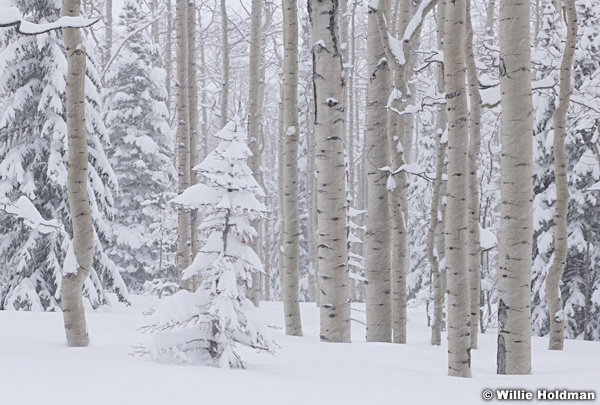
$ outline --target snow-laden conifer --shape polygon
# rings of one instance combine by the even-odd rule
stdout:
[[[67,150],[65,100],[67,64],[60,30],[34,36],[18,35],[13,28],[0,31],[0,199],[14,203],[20,196],[27,196],[44,218],[56,219],[65,225],[67,233],[44,233],[23,225],[18,218],[0,213],[0,226],[4,235],[0,244],[0,273],[5,282],[0,295],[0,309],[20,309],[53,310],[59,307],[61,274],[69,263],[65,259],[70,243],[71,223],[66,191],[67,171]],[[93,55],[88,48],[86,88],[86,124],[89,151],[88,190],[91,202],[95,234],[95,248],[93,269],[84,286],[87,307],[98,308],[105,300],[102,287],[114,288],[121,299],[125,299],[127,291],[116,266],[107,256],[102,246],[111,236],[111,227],[108,219],[112,213],[112,193],[116,188],[116,178],[104,152],[107,141],[106,132],[99,113],[98,76],[93,63]],[[43,23],[56,21],[60,15],[59,2],[24,0],[17,4],[24,16],[34,22]]]
[[[105,104],[105,121],[111,141],[111,163],[114,168],[120,189],[115,199],[115,230],[116,244],[110,250],[111,257],[126,271],[131,280],[130,285],[138,288],[153,275],[162,276],[173,272],[173,264],[166,260],[166,245],[163,240],[168,232],[164,225],[170,214],[166,202],[173,188],[175,175],[172,159],[173,148],[168,121],[168,111],[166,105],[165,71],[159,67],[159,46],[152,42],[149,31],[141,29],[146,23],[143,17],[150,12],[145,5],[133,0],[125,0],[118,25],[119,32],[127,39],[106,77],[108,89]]]
[[[152,347],[154,357],[158,359],[169,357],[177,361],[236,368],[243,367],[243,362],[235,350],[236,343],[269,352],[273,351],[275,346],[268,330],[251,301],[245,296],[252,283],[252,274],[264,271],[262,263],[250,245],[257,232],[249,223],[263,217],[267,209],[257,198],[265,196],[246,162],[251,153],[246,144],[247,137],[238,121],[231,121],[215,135],[221,142],[195,169],[203,182],[188,188],[173,201],[184,208],[202,210],[205,216],[200,229],[208,238],[191,264],[184,272],[184,280],[201,273],[202,284],[196,292],[181,291],[168,299],[153,315],[153,324],[149,329],[164,330],[178,329],[176,332],[155,334]]]

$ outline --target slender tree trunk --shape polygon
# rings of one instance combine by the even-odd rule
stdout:
[[[158,17],[158,0],[152,0],[151,3],[151,14],[153,19],[155,19],[152,25],[151,35],[154,43],[157,44],[159,43],[160,24],[160,20]],[[107,0],[107,3],[112,2],[112,0]]]
[[[465,32],[466,4],[465,0],[458,0],[446,3],[444,44],[443,42],[446,106],[448,113],[448,173],[445,236],[448,303],[448,372],[450,376],[471,377],[471,354],[469,304],[469,284],[467,266],[467,243],[468,211],[467,200],[468,184],[467,180],[468,166],[467,152],[468,148],[468,125],[467,92],[465,84]]]
[[[320,316],[320,336],[322,341],[339,342],[350,342],[350,287],[348,273],[347,230],[345,182],[344,142],[343,138],[344,120],[342,64],[336,20],[338,12],[338,0],[308,0],[312,39],[317,39],[313,46],[313,74],[315,98],[315,122],[317,181],[318,233],[319,280],[321,297]]]
[[[366,135],[364,152],[367,182],[367,204],[368,208],[364,251],[367,283],[366,288],[366,306],[367,342],[391,342],[391,262],[392,236],[390,230],[390,214],[388,203],[387,179],[385,174],[379,169],[389,164],[390,160],[388,143],[386,102],[388,98],[391,76],[388,63],[385,59],[385,52],[379,32],[377,12],[386,13],[387,6],[386,1],[379,1],[379,10],[369,8],[368,15],[367,50],[368,76],[367,97]]]
[[[228,99],[230,75],[229,47],[228,38],[228,20],[226,4],[228,0],[221,0],[220,3],[221,18],[222,62],[222,81],[221,104],[221,119],[220,123],[222,128],[228,123]]]
[[[569,198],[568,179],[568,164],[565,145],[566,131],[566,119],[571,91],[571,72],[573,59],[576,46],[578,25],[575,0],[563,0],[566,7],[567,27],[567,38],[560,69],[560,86],[558,106],[554,114],[554,130],[553,151],[555,167],[556,197],[556,202],[553,220],[554,224],[554,260],[546,278],[546,298],[548,305],[550,325],[549,338],[549,350],[562,350],[564,342],[564,326],[563,303],[560,291],[560,283],[565,267],[568,254],[568,240],[567,219]]]
[[[489,0],[486,9],[486,19],[485,32],[487,39],[489,43],[493,42],[494,30],[494,22],[495,0]]]
[[[284,133],[280,135],[283,143],[283,171],[280,178],[283,183],[283,243],[284,251],[282,296],[283,300],[286,330],[287,335],[298,336],[302,335],[299,301],[299,259],[300,235],[298,197],[298,144],[299,138],[298,103],[298,21],[296,0],[283,0],[284,28],[283,112],[283,125]]]
[[[199,39],[200,67],[200,77],[199,81],[201,90],[200,93],[200,98],[202,122],[201,131],[203,147],[202,148],[202,158],[205,158],[208,154],[208,121],[206,81],[207,70],[206,69],[205,46],[205,36],[202,25],[202,17],[201,13],[198,13],[198,27],[201,34]]]
[[[318,287],[318,259],[317,236],[318,219],[317,208],[317,186],[315,174],[316,172],[316,144],[314,126],[314,101],[311,96],[311,103],[308,109],[307,131],[308,143],[308,169],[307,171],[309,195],[308,201],[309,209],[308,215],[309,225],[309,250],[310,260],[314,273],[314,277],[311,281],[312,288],[314,288],[316,293],[314,297],[315,302],[319,307],[320,295]]]
[[[592,281],[590,277],[590,251],[591,233],[591,229],[588,228],[588,231],[586,237],[586,248],[584,260],[584,295],[585,299],[584,310],[584,320],[583,324],[584,330],[584,340],[588,341],[592,341],[591,334],[591,328],[589,328],[591,303],[591,294],[592,290],[591,285]]]
[[[501,118],[502,133],[501,170],[501,198],[499,244],[498,295],[498,329],[497,374],[528,374],[531,370],[531,304],[530,293],[531,273],[533,204],[532,153],[533,113],[531,85],[530,28],[530,3],[518,0],[503,0],[500,5],[499,21],[500,25],[500,82],[502,109]]]
[[[105,28],[106,32],[105,37],[105,44],[104,63],[105,67],[111,57],[111,54],[113,42],[113,0],[106,0],[105,6],[106,20],[106,26]]]
[[[172,44],[173,21],[172,14],[172,4],[171,0],[167,0],[167,30],[165,34],[166,38],[165,53],[165,66],[166,70],[165,85],[167,92],[167,98],[166,103],[169,113],[169,122],[172,122],[172,88],[171,79],[173,76]]]
[[[198,94],[196,36],[196,23],[197,19],[195,1],[188,1],[187,16],[188,46],[188,74],[189,122],[190,150],[190,185],[194,185],[198,183],[196,173],[193,169],[199,162],[199,125]],[[191,254],[193,259],[196,256],[200,248],[199,234],[198,229],[198,210],[195,209],[190,212],[191,241]],[[199,286],[201,276],[197,275],[192,278],[192,290],[195,291]]]
[[[438,109],[436,116],[436,138],[435,142],[436,158],[436,177],[434,181],[430,214],[430,224],[427,237],[427,252],[428,258],[431,268],[431,278],[433,290],[433,300],[434,304],[431,340],[431,345],[441,345],[441,335],[443,320],[443,303],[444,293],[442,289],[441,276],[441,270],[439,264],[443,252],[436,250],[436,234],[439,222],[438,218],[440,214],[441,202],[441,191],[442,187],[446,148],[446,143],[441,142],[444,133],[446,129],[447,117],[446,109],[442,107]],[[444,28],[445,2],[439,2],[437,8],[438,12],[436,22],[437,44],[437,49],[441,51],[443,40]],[[436,68],[437,84],[437,93],[444,94],[444,76],[443,67],[439,64]]]
[[[480,211],[479,206],[478,171],[481,141],[480,137],[481,119],[481,107],[482,101],[479,90],[479,85],[473,48],[473,29],[471,19],[471,0],[466,0],[467,7],[466,14],[466,53],[467,75],[469,90],[470,109],[469,118],[469,139],[468,162],[469,175],[468,208],[469,215],[468,220],[468,264],[470,299],[470,327],[471,349],[477,349],[478,341],[478,328],[481,299],[481,252],[479,222]]]
[[[88,345],[89,341],[82,296],[83,285],[91,270],[94,251],[94,231],[88,189],[88,151],[85,121],[85,99],[86,55],[80,30],[76,28],[64,28],[63,35],[67,58],[66,108],[67,118],[68,166],[67,181],[67,188],[69,207],[73,230],[72,244],[78,267],[75,272],[63,274],[61,285],[61,301],[68,347],[83,347]],[[62,16],[80,17],[80,0],[63,0],[62,9]]]
[[[261,167],[261,155],[262,143],[260,127],[260,121],[261,113],[260,109],[261,81],[261,72],[260,68],[261,54],[262,18],[262,0],[253,0],[252,3],[251,27],[249,73],[250,84],[249,88],[248,121],[248,142],[252,155],[249,159],[248,163],[251,170],[258,183],[263,187],[263,179]],[[261,296],[260,273],[253,273],[252,287],[248,296],[257,307],[260,304]],[[260,224],[257,220],[253,225],[257,230],[258,234],[253,243],[253,248],[262,260],[262,234]]]
[[[177,0],[177,22],[176,26],[177,44],[177,118],[178,122],[177,133],[177,139],[178,157],[177,161],[178,175],[178,192],[181,193],[190,187],[190,144],[189,83],[188,41],[187,16],[188,0]],[[182,208],[178,208],[178,251],[179,284],[182,289],[191,290],[193,286],[190,280],[182,280],[182,271],[191,265],[191,235],[190,212]]]

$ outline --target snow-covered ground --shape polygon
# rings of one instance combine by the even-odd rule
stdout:
[[[269,325],[277,326],[273,334],[281,347],[275,355],[257,354],[250,350],[239,349],[248,366],[247,370],[233,370],[185,365],[159,364],[149,359],[130,356],[132,347],[147,343],[151,336],[135,330],[145,322],[142,312],[160,303],[156,297],[132,296],[133,306],[128,308],[116,305],[113,313],[87,313],[91,342],[89,348],[66,348],[61,314],[55,313],[0,311],[0,405],[33,404],[87,405],[142,404],[329,404],[483,404],[482,390],[508,388],[532,391],[536,397],[538,389],[561,390],[596,390],[596,402],[600,393],[600,343],[566,340],[564,352],[546,351],[547,339],[533,338],[533,374],[528,376],[499,376],[495,374],[495,333],[480,336],[480,349],[473,353],[473,379],[452,378],[446,375],[446,346],[431,347],[423,308],[409,309],[409,345],[364,343],[365,327],[359,322],[353,322],[353,344],[320,343],[318,339],[318,309],[311,303],[301,304],[304,338],[288,337],[284,335],[282,303],[263,302],[260,309]],[[352,314],[355,319],[364,321],[363,305],[358,304]]]

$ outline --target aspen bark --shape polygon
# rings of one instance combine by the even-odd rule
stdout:
[[[193,169],[199,162],[199,123],[198,100],[197,64],[196,39],[196,11],[195,2],[188,0],[187,15],[188,58],[188,90],[189,122],[190,152],[190,185],[194,185],[198,183],[196,173]],[[198,225],[198,209],[190,210],[191,246],[191,257],[194,258],[197,254],[200,248]],[[192,288],[193,292],[199,287],[200,275],[196,275],[191,278]]]
[[[392,342],[397,343],[406,343],[406,306],[407,302],[406,283],[406,276],[409,266],[409,237],[406,224],[408,217],[407,196],[408,186],[406,173],[402,172],[395,176],[396,186],[390,192],[388,197],[391,213],[393,246],[391,263],[392,293]],[[395,170],[406,162],[405,149],[412,138],[409,115],[398,116],[395,112],[388,111],[388,142],[392,166]],[[387,92],[395,92],[393,106],[400,111],[404,109],[410,96],[408,91],[406,66],[410,66],[410,54],[405,54],[406,65],[394,64],[394,82]],[[398,17],[398,32],[403,35],[410,20],[410,1],[404,0],[399,2]]]
[[[202,150],[202,156],[205,158],[208,154],[208,121],[206,81],[207,72],[206,68],[205,45],[205,37],[202,24],[202,16],[199,12],[198,25],[201,34],[199,40],[199,49],[200,65],[199,70],[200,76],[199,81],[201,90],[200,91],[200,98],[202,122],[201,130],[203,147]]]
[[[106,14],[105,41],[105,45],[104,64],[108,63],[111,57],[112,48],[113,42],[113,0],[106,0],[105,9]]]
[[[443,253],[436,249],[436,234],[439,222],[438,218],[441,206],[441,196],[446,148],[446,143],[442,143],[441,139],[446,129],[447,115],[445,108],[439,108],[436,115],[436,138],[435,142],[436,158],[436,177],[434,181],[432,196],[430,215],[430,224],[427,236],[427,254],[431,269],[431,281],[433,289],[433,300],[434,304],[432,328],[431,333],[431,345],[441,345],[441,335],[443,320],[443,302],[444,294],[441,281],[441,270],[439,264],[441,257]],[[438,3],[438,12],[436,21],[437,49],[442,51],[442,46],[444,30],[445,3]],[[443,95],[445,87],[443,67],[439,64],[436,68],[437,86],[437,92]]]
[[[152,24],[151,35],[152,35],[153,43],[158,44],[160,40],[159,38],[160,28],[160,19],[159,19],[157,14],[158,8],[158,0],[152,0],[151,3],[151,8],[152,18],[156,19],[155,20]],[[113,1],[111,0],[107,0],[107,3]]]
[[[227,0],[221,0],[220,3],[221,20],[222,62],[222,80],[221,103],[221,112],[220,110],[221,118],[220,122],[222,128],[228,123],[228,102],[230,67],[229,54],[228,31],[228,23],[227,8],[226,6]]]
[[[315,291],[314,301],[319,307],[320,298],[320,294],[318,286],[318,259],[317,236],[318,220],[316,170],[316,144],[314,126],[314,101],[311,97],[312,102],[308,109],[308,116],[309,116],[307,132],[308,142],[308,175],[309,203],[308,217],[309,223],[309,251],[310,259],[314,273],[311,283]]]
[[[284,133],[280,134],[283,144],[283,171],[280,176],[283,186],[283,276],[282,295],[284,307],[286,334],[294,336],[302,336],[301,321],[299,303],[299,285],[300,235],[298,197],[298,145],[299,137],[298,102],[298,21],[296,0],[283,0],[284,28],[283,105],[283,127]]]
[[[252,0],[251,27],[249,71],[250,87],[249,85],[248,124],[248,145],[253,155],[248,159],[248,165],[257,181],[263,187],[263,177],[261,167],[261,155],[262,143],[260,127],[260,118],[261,72],[260,68],[261,54],[262,14],[262,0]],[[261,286],[259,273],[253,273],[251,291],[249,291],[248,298],[253,302],[255,306],[259,305],[261,298]],[[253,248],[258,255],[262,260],[262,230],[260,222],[256,221],[252,223],[258,233],[253,242]]]
[[[571,70],[577,39],[578,24],[575,0],[563,0],[566,8],[565,13],[567,19],[567,38],[560,68],[560,85],[558,105],[554,114],[554,131],[553,150],[555,170],[556,194],[555,210],[553,219],[554,225],[554,260],[547,276],[545,289],[548,305],[550,325],[549,338],[549,350],[562,350],[564,343],[564,326],[563,303],[560,291],[560,283],[565,267],[568,254],[568,240],[567,219],[569,198],[568,179],[568,163],[565,146],[566,132],[566,119],[571,91]]]
[[[390,159],[388,143],[386,102],[388,98],[391,76],[385,52],[379,32],[377,13],[386,11],[387,5],[381,0],[379,6],[382,10],[368,9],[367,56],[368,70],[366,132],[364,156],[367,181],[366,204],[368,208],[366,223],[366,231],[364,245],[365,271],[368,282],[366,286],[366,304],[367,342],[391,342],[391,252],[390,214],[388,203],[387,179],[384,173],[379,169],[389,164]]]
[[[177,86],[177,143],[178,157],[177,161],[178,179],[178,194],[190,187],[190,158],[189,93],[189,68],[188,55],[189,51],[188,44],[187,17],[188,0],[177,0],[176,34],[177,38]],[[179,207],[178,212],[178,244],[177,248],[179,276],[179,284],[182,289],[192,290],[192,280],[182,280],[182,271],[191,265],[191,234],[190,211]]]
[[[481,107],[482,101],[479,89],[479,85],[473,48],[473,29],[471,19],[471,0],[466,0],[466,59],[470,106],[469,119],[468,184],[468,210],[469,214],[468,221],[468,264],[470,299],[470,337],[472,349],[477,349],[478,341],[478,329],[481,300],[481,252],[479,222],[480,213],[479,204],[479,195],[477,171],[479,164],[479,157],[481,142],[480,136],[481,124]]]
[[[457,0],[453,2],[446,2],[445,19],[445,31],[443,47],[444,53],[444,70],[446,97],[446,106],[448,113],[448,173],[445,236],[448,306],[448,372],[449,376],[471,377],[469,297],[469,284],[467,268],[467,200],[468,184],[467,180],[468,166],[467,152],[468,148],[468,128],[467,91],[465,84],[465,32],[466,4],[465,0]]]
[[[166,70],[165,85],[167,92],[167,98],[166,103],[169,113],[169,121],[172,122],[172,91],[171,78],[173,77],[172,42],[173,21],[172,14],[172,4],[171,0],[167,0],[167,30],[165,34],[166,38],[165,53],[165,68]]]
[[[320,337],[322,341],[339,342],[350,342],[350,287],[348,273],[347,226],[345,184],[344,139],[343,140],[344,120],[342,65],[337,26],[338,0],[308,0],[308,4],[313,44],[313,75],[315,98],[315,126],[317,178],[318,238],[319,282],[321,296],[320,315]]]
[[[488,43],[493,43],[494,27],[494,22],[495,0],[488,0],[486,11],[486,16],[485,35],[486,33]]]
[[[87,136],[85,124],[85,99],[86,55],[80,30],[76,28],[64,28],[63,35],[67,58],[66,100],[68,159],[67,188],[69,207],[73,230],[72,244],[78,265],[76,272],[63,274],[61,285],[61,300],[67,343],[69,347],[83,347],[88,345],[89,341],[82,296],[83,285],[91,270],[94,251],[94,233],[88,189],[88,155]],[[81,5],[79,0],[62,0],[62,16],[79,17]]]
[[[500,25],[499,43],[500,47],[499,67],[502,110],[501,117],[501,198],[499,244],[498,295],[498,333],[497,374],[528,374],[531,370],[531,312],[530,285],[531,281],[533,200],[532,161],[533,112],[531,86],[530,21],[530,3],[518,0],[505,0],[500,3],[499,21]]]

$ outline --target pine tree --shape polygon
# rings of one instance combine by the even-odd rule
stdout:
[[[137,288],[152,276],[166,277],[172,273],[174,264],[161,259],[164,249],[164,221],[171,213],[166,204],[167,199],[173,191],[175,172],[172,162],[173,146],[167,121],[168,111],[165,102],[167,96],[164,83],[165,71],[159,67],[159,46],[153,43],[148,31],[139,29],[146,24],[143,18],[148,12],[140,2],[127,0],[124,4],[118,25],[127,41],[106,77],[108,89],[105,105],[105,120],[111,141],[111,162],[119,182],[120,192],[115,201],[115,228],[116,244],[110,250],[111,256],[131,277],[130,287]]]
[[[23,194],[28,197],[44,218],[56,219],[64,224],[67,232],[42,234],[19,223],[18,219],[0,213],[0,226],[3,230],[3,241],[0,245],[0,264],[6,283],[0,294],[0,309],[56,310],[60,303],[60,281],[66,254],[70,243],[69,237],[72,233],[66,188],[67,176],[65,92],[66,59],[60,31],[54,31],[34,37],[18,35],[12,28],[0,32],[0,199],[13,201]],[[103,246],[111,237],[110,216],[112,212],[112,193],[116,188],[116,178],[104,152],[104,146],[108,141],[105,128],[99,113],[100,107],[98,94],[99,80],[93,61],[94,55],[88,51],[86,87],[86,125],[89,152],[88,190],[92,206],[95,246],[92,270],[84,285],[87,307],[96,308],[106,302],[102,288],[114,288],[120,299],[126,300],[127,291],[116,266],[103,251]],[[55,1],[26,0],[17,2],[20,9],[31,21],[42,23],[55,21],[60,15],[60,8]]]
[[[243,363],[234,348],[237,342],[257,349],[272,352],[275,346],[265,325],[252,302],[245,296],[251,287],[252,275],[263,271],[262,263],[251,246],[253,238],[258,234],[249,222],[262,218],[268,209],[257,199],[265,195],[245,161],[251,154],[246,144],[247,137],[238,121],[231,121],[215,136],[222,141],[195,169],[204,179],[205,183],[191,186],[175,199],[175,203],[187,209],[201,209],[206,216],[199,229],[209,236],[191,265],[184,272],[184,280],[201,273],[202,284],[195,293],[182,291],[170,298],[156,314],[157,324],[151,327],[157,329],[182,328],[177,334],[159,334],[155,336],[153,349],[155,357],[169,356],[181,361],[235,368],[243,367]]]

